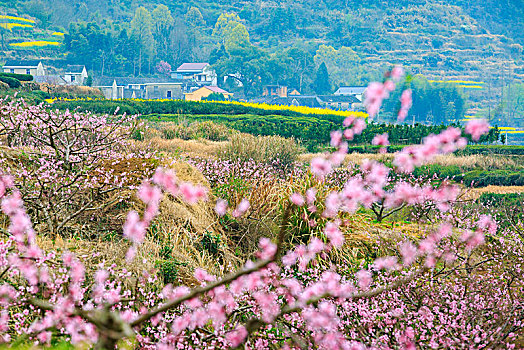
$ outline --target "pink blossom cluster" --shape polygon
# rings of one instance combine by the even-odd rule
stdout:
[[[388,98],[391,92],[395,91],[396,85],[400,81],[404,75],[404,71],[402,67],[396,65],[390,72],[386,73],[386,78],[384,82],[373,82],[369,84],[365,92],[364,106],[365,106],[369,116],[372,120],[377,115],[384,100]],[[403,121],[406,117],[408,112],[411,107],[412,101],[412,94],[410,88],[403,91],[400,99],[401,107],[398,113],[398,120]]]
[[[193,272],[198,285],[192,287],[167,285],[160,290],[152,288],[158,277],[149,271],[134,277],[126,270],[102,264],[89,276],[80,259],[68,252],[59,256],[52,252],[45,254],[35,245],[35,233],[13,179],[5,175],[0,177],[1,210],[10,220],[8,239],[0,245],[0,288],[0,335],[5,342],[24,334],[32,343],[47,344],[57,337],[66,337],[73,345],[87,343],[102,348],[115,348],[120,340],[134,337],[142,349],[211,349],[244,346],[253,349],[285,348],[353,349],[404,348],[456,348],[468,343],[482,349],[501,343],[511,348],[516,331],[524,329],[521,297],[524,289],[521,277],[524,257],[520,240],[514,245],[497,238],[498,226],[490,215],[478,215],[474,223],[451,226],[446,222],[457,197],[457,187],[446,184],[436,187],[403,181],[391,182],[391,169],[378,162],[364,161],[356,174],[348,177],[339,189],[330,189],[325,197],[321,196],[323,188],[313,186],[291,194],[285,205],[277,239],[261,238],[255,261],[248,261],[231,274],[219,277],[198,268]],[[348,231],[340,217],[345,213],[354,213],[362,207],[374,210],[392,209],[418,205],[430,202],[440,214],[438,225],[433,225],[418,239],[406,239],[396,247],[387,246],[391,254],[372,258],[354,266],[344,261],[329,260],[329,255],[343,249]],[[158,168],[152,177],[138,188],[137,197],[147,205],[142,216],[133,210],[129,213],[122,232],[132,244],[127,256],[132,259],[138,246],[144,242],[148,228],[158,213],[165,192],[189,205],[209,199],[205,187],[180,181],[172,171]],[[399,170],[407,172],[438,154],[451,152],[466,145],[458,129],[451,128],[438,135],[428,136],[420,146],[407,148],[396,156],[395,164]],[[347,151],[347,141],[362,132],[367,124],[361,119],[347,118],[344,122],[345,130],[331,133],[331,145],[337,149],[329,156],[312,159],[310,171],[320,184],[340,166]],[[284,252],[290,212],[297,209],[322,218],[321,234]],[[372,86],[367,107],[376,110],[403,74],[400,68],[395,68],[384,84]],[[498,268],[508,261],[508,252],[518,256],[519,263],[497,276],[485,271],[486,267]],[[491,259],[482,259],[482,252],[474,255],[475,249],[486,242],[485,235],[491,235],[489,249],[498,249]],[[245,198],[231,211],[234,217],[245,215],[252,208]],[[229,204],[220,198],[214,207],[218,215],[225,215]],[[266,174],[242,166],[238,170],[242,176]],[[470,129],[473,137],[486,129],[478,126]],[[376,142],[384,147],[388,139],[381,135]],[[216,184],[228,182],[225,176],[216,178]],[[133,277],[137,279],[132,288],[127,282]],[[474,276],[473,269],[482,271]]]

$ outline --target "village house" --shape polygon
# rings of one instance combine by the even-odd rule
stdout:
[[[290,95],[286,97],[275,96],[271,97],[270,96],[260,99],[253,100],[252,102],[264,103],[276,105],[299,106],[318,108],[325,108],[329,109],[350,111],[359,110],[363,104],[353,95],[299,95]]]
[[[361,101],[357,97],[353,95],[320,95],[317,96],[321,103],[322,107],[337,110],[347,110],[345,111],[353,110],[357,110],[360,105],[361,105]]]
[[[321,101],[317,96],[311,95],[295,95],[297,96],[281,97],[275,97],[271,99],[256,100],[252,102],[259,102],[266,103],[274,105],[291,106],[299,106],[317,108],[322,108]]]
[[[107,99],[139,98],[142,99],[183,99],[183,94],[182,89],[184,85],[180,82],[174,82],[162,79],[137,78],[119,77],[100,77],[95,82],[94,87],[100,89]]]
[[[263,96],[270,96],[287,97],[288,95],[288,90],[287,86],[275,85],[267,85],[263,87]]]
[[[336,95],[347,96],[351,95],[356,97],[359,101],[363,101],[363,96],[366,89],[366,87],[350,86],[342,86],[333,94]]]
[[[37,60],[7,60],[3,67],[3,72],[6,73],[25,74],[29,74],[35,76],[45,76],[45,69],[41,61]]]
[[[215,71],[211,69],[210,63],[184,63],[178,67],[177,70],[171,73],[171,79],[190,80],[200,85],[200,86],[205,85],[217,86],[217,75]]]
[[[204,86],[192,92],[187,93],[183,94],[185,95],[185,100],[190,101],[200,101],[204,98],[206,98],[209,96],[214,93],[217,94],[221,94],[223,95],[225,99],[229,99],[234,95],[222,89],[217,86]]]
[[[67,85],[83,85],[88,76],[88,74],[85,66],[81,65],[68,65],[66,69],[65,68],[65,73],[63,78]]]

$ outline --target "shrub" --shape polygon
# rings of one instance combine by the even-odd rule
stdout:
[[[158,260],[155,265],[159,270],[160,274],[162,276],[164,284],[172,283],[176,283],[179,276],[179,263],[174,260]]]
[[[524,171],[507,171],[501,170],[487,171],[475,170],[466,173],[463,178],[464,184],[468,186],[479,187],[484,187],[489,185],[502,186],[524,186]]]
[[[16,79],[20,81],[31,81],[33,80],[33,76],[29,74],[25,74],[7,73],[0,73],[0,77],[8,77]]]
[[[0,81],[1,81],[9,85],[9,87],[14,89],[16,88],[20,88],[21,86],[21,82],[17,79],[11,77],[5,76],[0,76]]]
[[[482,194],[477,200],[478,202],[487,206],[493,206],[497,207],[506,206],[511,206],[516,205],[521,207],[524,202],[524,193],[493,193],[487,192]]]

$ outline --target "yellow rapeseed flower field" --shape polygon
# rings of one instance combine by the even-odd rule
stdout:
[[[57,36],[64,36],[65,34],[61,32],[53,32],[52,35]]]
[[[346,117],[354,117],[367,118],[368,114],[364,112],[346,111],[341,111],[322,108],[316,108],[300,106],[294,106],[274,105],[263,103],[255,103],[232,101],[198,101],[198,103],[217,103],[239,105],[258,109],[274,111],[277,110],[286,110],[308,115],[334,115]],[[61,101],[89,101],[104,100],[99,98],[84,98],[72,99],[62,98]],[[138,101],[174,101],[171,99],[142,99],[136,98],[129,100]],[[51,104],[58,99],[47,99],[46,102]]]
[[[37,47],[54,46],[58,46],[62,44],[60,42],[46,41],[29,41],[31,42],[12,43],[11,46],[18,47],[26,48],[27,47]]]
[[[33,20],[20,17],[11,16],[5,15],[0,15],[0,19],[4,19],[13,20],[21,21],[31,23],[35,23],[35,21]]]
[[[443,83],[451,83],[465,85],[480,85],[485,84],[484,82],[474,81],[456,80],[428,80],[428,82]]]
[[[12,23],[0,23],[0,27],[6,29],[10,31],[12,31],[13,28],[33,28],[33,25],[28,24]]]
[[[360,117],[364,118],[368,117],[368,114],[363,112],[345,111],[341,111],[322,108],[316,108],[301,106],[274,105],[263,103],[255,103],[232,101],[200,101],[204,103],[208,103],[215,102],[213,103],[232,104],[239,105],[265,110],[286,110],[295,112],[303,114],[320,115],[335,115],[347,117],[351,116],[356,117]]]

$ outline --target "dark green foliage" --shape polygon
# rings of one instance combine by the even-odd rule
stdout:
[[[0,73],[0,77],[6,77],[13,78],[20,81],[31,81],[33,80],[33,76],[29,74],[25,74],[7,73]]]
[[[479,203],[496,207],[509,206],[524,206],[524,193],[482,193],[480,197],[477,200]]]
[[[21,87],[21,82],[18,80],[14,78],[6,76],[0,76],[0,81],[1,81],[9,85],[10,88],[17,88]]]
[[[314,83],[314,91],[318,94],[322,95],[331,93],[331,85],[330,83],[329,76],[326,64],[322,62],[319,67],[316,73],[316,75]]]
[[[524,186],[524,171],[509,171],[503,170],[487,171],[475,170],[467,173],[463,176],[463,181],[466,186],[475,187],[484,187],[489,185],[502,186]]]
[[[223,94],[219,93],[213,93],[208,96],[204,98],[203,99],[203,100],[208,101],[225,101],[226,99]]]
[[[203,236],[200,242],[198,247],[200,251],[206,251],[213,256],[217,257],[219,255],[220,245],[221,240],[220,235],[214,235],[211,233],[206,231]]]
[[[158,260],[155,265],[159,272],[162,277],[165,284],[171,283],[175,283],[177,281],[180,263],[174,260]]]
[[[442,165],[438,164],[430,164],[419,167],[414,169],[413,175],[417,177],[424,176],[428,176],[430,177],[435,176],[441,179],[453,179],[456,177],[461,175],[464,171],[459,167],[455,165],[447,166]]]
[[[470,155],[481,154],[488,155],[492,154],[509,155],[524,155],[524,146],[517,146],[495,145],[470,145],[464,150],[458,152],[458,154],[463,155]]]

